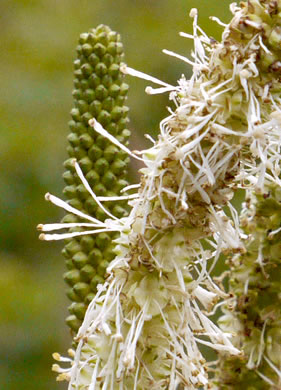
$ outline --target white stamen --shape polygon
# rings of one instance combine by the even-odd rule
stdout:
[[[193,67],[198,66],[197,64],[191,61],[187,58],[183,56],[168,50],[164,49],[163,48],[163,53],[168,55],[179,59],[187,63]]]
[[[261,371],[256,370],[256,373],[268,384],[272,386],[275,386],[275,383],[269,378],[260,372]]]
[[[98,205],[109,217],[113,219],[118,220],[118,218],[116,217],[107,210],[104,207],[95,194],[91,188],[89,184],[85,178],[81,169],[79,165],[76,160],[74,160],[74,164],[76,172],[78,176],[82,182],[84,186],[95,201]]]
[[[268,239],[271,240],[272,240],[274,235],[279,233],[281,231],[281,227],[279,227],[279,228],[273,231],[271,231],[268,235]]]
[[[118,147],[132,157],[136,159],[141,161],[145,161],[144,159],[139,157],[132,152],[125,146],[121,143],[113,136],[103,128],[101,124],[94,118],[90,120],[89,121],[89,125],[96,131],[103,136],[109,140]]]
[[[76,209],[69,205],[65,202],[55,196],[50,194],[51,193],[47,193],[45,196],[45,199],[49,201],[55,205],[61,208],[84,219],[90,220],[91,221],[101,226],[103,226],[103,223],[96,219]]]
[[[120,69],[124,74],[128,74],[132,76],[136,77],[149,81],[153,82],[153,83],[161,85],[161,86],[173,88],[174,87],[152,76],[146,74],[140,71],[135,70],[125,65],[124,65],[120,67]]]
[[[270,359],[269,360],[265,354],[263,357],[265,360],[276,374],[278,375],[279,379],[281,379],[281,370],[276,367],[272,362]]]
[[[39,224],[37,227],[38,230],[45,232],[56,230],[65,229],[76,227],[99,227],[103,226],[101,224],[87,223],[56,223],[52,224]]]
[[[270,50],[267,48],[268,47],[264,45],[262,38],[262,37],[259,33],[258,37],[260,45],[264,51],[268,54],[271,54]]]
[[[99,368],[100,358],[98,358],[95,364],[95,368],[94,368],[92,376],[91,381],[89,388],[89,390],[95,390],[97,378],[98,368]]]
[[[125,187],[120,191],[121,193],[126,192],[132,189],[136,189],[140,188],[140,184],[131,184],[133,185],[129,185]]]
[[[72,359],[70,358],[63,357],[58,353],[53,353],[52,356],[54,360],[62,362],[72,362]]]
[[[107,228],[103,229],[99,229],[86,231],[80,232],[67,233],[57,234],[45,234],[43,233],[39,235],[39,239],[41,240],[48,241],[57,240],[61,240],[76,237],[86,235],[90,235],[105,232],[110,232],[119,231],[121,230],[117,228],[115,229],[110,229]]]
[[[145,88],[145,92],[149,95],[153,95],[160,94],[173,91],[177,89],[176,87],[165,87],[157,88],[153,88],[149,86]]]
[[[100,202],[115,201],[119,201],[131,199],[139,198],[139,194],[130,194],[132,195],[118,196],[111,196],[113,197],[107,196],[109,197],[98,196],[97,198]],[[125,190],[124,191],[125,193]]]
[[[178,34],[182,37],[194,40],[194,35],[182,32],[181,32]],[[206,36],[201,36],[200,39],[202,42],[209,45],[210,43],[210,39]]]
[[[210,16],[209,19],[215,22],[221,26],[225,28],[226,26],[227,28],[227,24],[223,23],[219,18],[214,16]]]

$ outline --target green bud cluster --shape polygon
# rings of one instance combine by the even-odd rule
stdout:
[[[260,194],[248,195],[241,218],[241,225],[248,238],[246,242],[246,252],[229,260],[229,266],[231,271],[230,286],[231,293],[235,298],[235,304],[231,303],[223,309],[225,314],[220,320],[222,328],[236,334],[236,345],[244,351],[244,357],[225,356],[220,360],[219,379],[220,389],[235,389],[239,387],[248,390],[265,390],[273,389],[269,382],[278,383],[278,375],[270,365],[268,361],[278,368],[281,364],[281,289],[280,285],[281,275],[281,233],[280,229],[281,213],[281,188],[273,184],[268,190]],[[266,383],[258,373],[269,379]]]
[[[103,222],[108,216],[96,203],[85,188],[75,171],[73,164],[73,157],[77,160],[82,171],[92,189],[97,196],[117,196],[127,184],[126,178],[128,159],[127,155],[102,136],[96,133],[88,123],[90,119],[95,118],[106,130],[117,138],[119,142],[127,145],[130,132],[127,128],[128,120],[128,107],[123,104],[127,97],[128,85],[123,82],[123,76],[120,71],[120,67],[123,57],[123,46],[120,40],[120,35],[112,31],[107,26],[101,25],[96,28],[80,35],[79,43],[76,49],[78,58],[74,62],[74,88],[73,93],[74,107],[71,111],[70,131],[67,150],[69,157],[64,164],[66,171],[63,175],[66,186],[63,190],[69,205]],[[68,239],[62,252],[66,259],[67,271],[64,275],[64,279],[68,285],[67,295],[72,302],[69,308],[70,314],[65,321],[75,333],[80,327],[87,307],[95,295],[98,284],[103,282],[108,264],[114,258],[112,241],[115,237],[114,234],[100,233],[94,236],[89,235]],[[119,202],[106,202],[105,207],[114,215],[119,218],[127,214],[126,204]],[[65,216],[62,222],[79,222],[79,218],[70,214]]]

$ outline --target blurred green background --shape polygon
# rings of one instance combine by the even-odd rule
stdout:
[[[229,7],[230,1],[204,0],[0,0],[1,47],[0,68],[0,200],[1,204],[0,253],[0,390],[48,390],[65,389],[67,384],[55,384],[55,375],[51,372],[52,352],[57,351],[65,353],[71,341],[64,319],[67,314],[67,300],[64,293],[65,287],[62,277],[65,262],[60,254],[62,244],[39,242],[35,228],[38,223],[59,221],[64,212],[44,201],[44,194],[48,191],[61,197],[63,185],[61,176],[63,172],[62,162],[66,159],[66,146],[67,124],[72,103],[72,62],[75,58],[75,47],[80,33],[103,22],[121,33],[126,52],[126,61],[130,66],[174,84],[183,72],[189,78],[191,69],[178,60],[164,55],[161,50],[165,48],[189,56],[192,45],[189,40],[179,37],[178,31],[192,32],[192,22],[188,15],[192,7],[199,8],[199,23],[208,34],[219,39],[222,29],[208,18],[214,14],[227,23],[230,16]],[[144,94],[145,81],[129,78],[130,91],[128,104],[131,108],[132,148],[142,149],[147,143],[143,137],[143,133],[157,134],[159,121],[167,115],[166,106],[170,103],[167,96],[148,96]],[[132,165],[132,177],[137,168]]]

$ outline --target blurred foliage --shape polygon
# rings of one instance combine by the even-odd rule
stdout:
[[[56,384],[51,369],[53,351],[65,352],[71,343],[64,320],[67,313],[67,301],[64,294],[65,286],[61,276],[64,269],[64,261],[60,253],[62,245],[38,242],[35,226],[40,222],[58,221],[64,213],[44,202],[44,194],[48,191],[60,196],[63,186],[61,175],[63,171],[62,164],[66,157],[66,146],[67,124],[72,103],[72,63],[79,34],[101,23],[108,24],[122,35],[126,53],[126,62],[132,67],[174,84],[183,72],[188,78],[191,73],[190,67],[176,59],[163,55],[161,50],[165,48],[189,56],[193,42],[178,36],[179,31],[192,32],[192,22],[188,15],[191,8],[199,8],[199,23],[208,34],[219,40],[222,28],[209,20],[209,15],[215,15],[227,22],[230,16],[228,8],[231,1],[199,0],[12,0],[0,0],[1,41],[0,80],[0,145],[1,167],[0,175],[1,237],[0,260],[1,264],[0,285],[1,306],[0,369],[0,388],[7,390],[26,389],[30,390],[65,389],[66,384]],[[170,103],[167,96],[146,96],[144,90],[146,82],[130,78],[129,104],[131,111],[132,148],[141,149],[147,145],[142,133],[157,134],[159,121],[167,115],[166,106]]]

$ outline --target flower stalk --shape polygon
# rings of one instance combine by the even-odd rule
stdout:
[[[183,76],[175,87],[123,65],[123,72],[159,84],[159,88],[148,87],[146,91],[151,94],[168,92],[176,107],[160,124],[160,133],[150,149],[133,153],[95,119],[88,121],[92,129],[128,155],[143,162],[142,175],[137,192],[129,198],[131,210],[128,216],[117,218],[111,215],[102,222],[72,209],[74,214],[88,220],[88,234],[95,235],[101,231],[118,232],[114,250],[116,256],[107,267],[108,276],[104,283],[97,286],[97,292],[90,304],[75,339],[77,347],[69,368],[54,367],[60,373],[59,379],[69,379],[69,390],[143,389],[178,389],[215,388],[224,382],[217,380],[223,374],[232,376],[235,366],[232,362],[243,362],[248,355],[247,371],[266,363],[270,370],[255,371],[265,385],[276,384],[280,370],[275,344],[278,337],[279,312],[267,307],[263,314],[257,309],[259,322],[251,324],[250,341],[244,338],[250,308],[245,300],[239,301],[241,285],[246,277],[246,296],[257,279],[251,277],[264,278],[259,290],[270,283],[271,267],[277,263],[279,242],[274,252],[272,240],[278,240],[280,230],[279,211],[281,123],[279,56],[281,37],[279,32],[281,1],[253,0],[231,5],[233,20],[225,26],[221,44],[207,37],[197,24],[197,11],[192,9],[193,35],[180,34],[195,41],[191,60],[171,52],[166,53],[193,65],[193,75],[189,81]],[[227,293],[212,277],[212,271],[221,255],[230,256],[231,293]],[[238,311],[242,309],[243,316],[235,312],[237,319],[230,327],[218,327],[209,316],[223,301],[226,314],[221,323],[228,321],[231,302]],[[198,347],[203,344],[218,352],[220,362],[214,380],[208,377],[209,366]],[[231,200],[237,188],[247,189],[248,209],[243,211],[240,220]],[[98,197],[92,189],[78,163],[74,161],[74,168],[85,189],[99,206],[107,199]],[[264,194],[274,203],[272,214],[262,214],[262,200],[266,211],[270,205]],[[267,351],[257,345],[257,340],[265,340]],[[265,261],[265,247],[274,257]],[[71,233],[71,237],[85,235],[87,231]],[[277,286],[273,283],[274,297],[278,297]],[[223,361],[231,361],[227,367],[223,367]],[[48,239],[60,237],[56,233]]]

